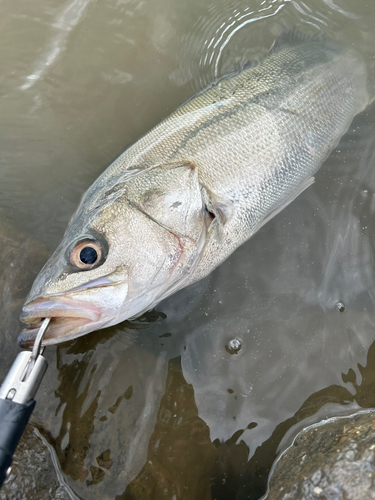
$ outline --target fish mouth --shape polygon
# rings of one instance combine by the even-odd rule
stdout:
[[[102,311],[91,303],[84,301],[73,300],[68,297],[59,297],[54,300],[47,299],[42,297],[34,300],[24,305],[20,318],[22,322],[27,324],[28,326],[20,332],[18,339],[19,345],[24,348],[32,348],[43,319],[48,318],[52,318],[44,335],[42,345],[46,346],[66,341],[97,329],[97,325],[102,315]]]

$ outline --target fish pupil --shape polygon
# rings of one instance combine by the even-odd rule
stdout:
[[[80,253],[80,259],[82,263],[90,265],[95,263],[98,257],[97,252],[94,248],[88,246],[88,247],[83,248]]]

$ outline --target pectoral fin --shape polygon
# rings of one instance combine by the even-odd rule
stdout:
[[[221,201],[217,196],[207,190],[206,188],[202,187],[201,189],[202,197],[206,210],[212,219],[209,229],[211,236],[221,244],[224,232],[224,226],[231,214],[231,211],[229,206]]]

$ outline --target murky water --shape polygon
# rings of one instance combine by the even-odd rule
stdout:
[[[375,277],[374,266],[375,244],[373,217],[375,210],[375,108],[374,104],[355,119],[346,135],[315,178],[317,182],[245,244],[208,278],[173,296],[136,322],[124,324],[45,351],[51,365],[38,396],[35,418],[55,448],[67,482],[79,499],[258,499],[265,491],[268,472],[276,455],[302,426],[324,416],[351,412],[356,406],[375,407]],[[0,104],[0,218],[2,255],[0,262],[1,331],[0,374],[2,379],[17,351],[16,340],[20,326],[16,318],[30,283],[47,255],[55,248],[84,190],[123,150],[186,99],[216,77],[248,62],[261,61],[282,27],[300,26],[355,47],[366,58],[371,82],[375,76],[375,6],[365,0],[254,1],[172,0],[94,2],[90,0],[31,0],[26,3],[2,2],[0,20],[1,95]]]

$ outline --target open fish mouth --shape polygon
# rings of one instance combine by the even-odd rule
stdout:
[[[43,345],[50,345],[66,341],[97,329],[96,325],[102,316],[101,310],[89,302],[73,300],[68,297],[60,297],[56,300],[50,300],[42,297],[25,304],[22,311],[20,318],[22,322],[29,325],[19,333],[18,341],[19,345],[24,348],[31,348],[33,345],[42,321],[45,318],[52,318],[49,324],[43,339]]]

